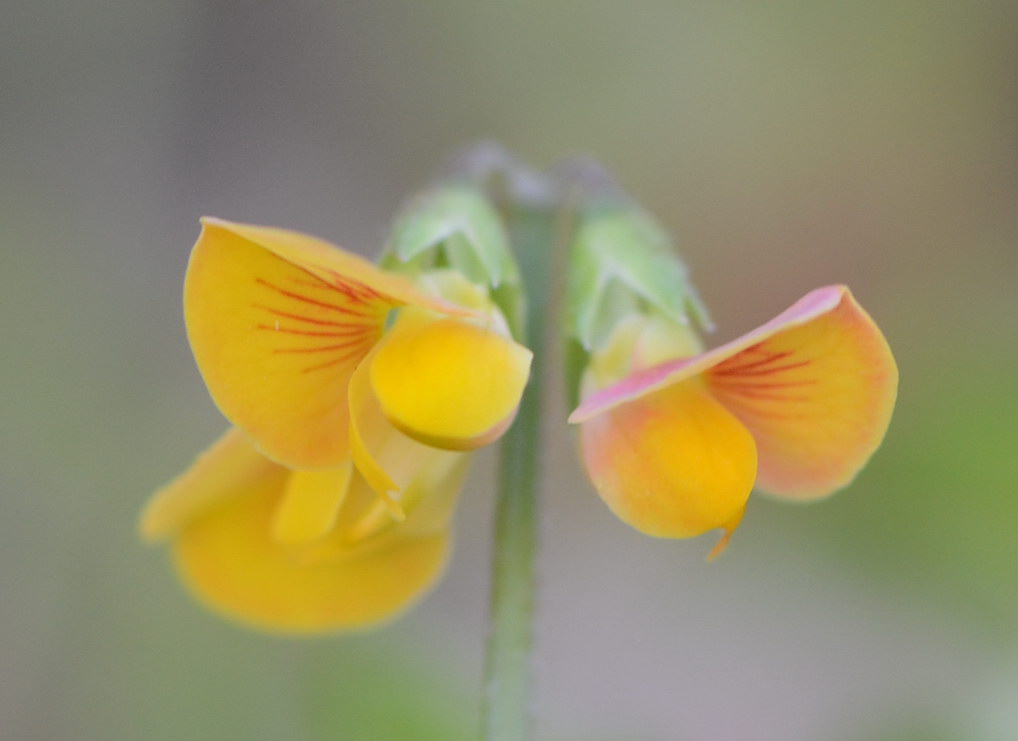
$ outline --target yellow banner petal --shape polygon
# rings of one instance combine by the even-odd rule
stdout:
[[[388,277],[363,260],[296,233],[207,220],[192,253],[185,284],[185,315],[189,338],[198,365],[211,394],[225,416],[251,436],[266,455],[293,468],[335,467],[348,458],[346,390],[350,374],[381,334],[387,312],[400,301],[365,281],[376,278],[388,288]],[[327,273],[328,257],[336,267]]]
[[[586,469],[599,494],[618,517],[647,535],[678,538],[696,536],[712,529],[733,527],[749,496],[756,472],[756,452],[753,439],[743,425],[707,392],[700,383],[694,380],[673,385],[615,406],[581,424],[581,446]]]

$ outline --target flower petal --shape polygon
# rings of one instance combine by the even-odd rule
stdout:
[[[165,538],[183,526],[193,517],[224,498],[272,473],[277,467],[256,451],[248,439],[237,428],[231,428],[200,455],[186,471],[154,494],[147,503],[139,520],[139,530],[142,537],[151,542]]]
[[[772,494],[795,499],[820,498],[849,483],[883,440],[895,402],[898,372],[883,334],[845,286],[829,286],[812,291],[780,315],[755,330],[710,352],[661,364],[628,377],[623,381],[590,395],[572,414],[569,421],[581,422],[628,401],[703,373],[711,390],[754,434],[760,459],[759,486]]]
[[[311,543],[322,538],[332,530],[347,494],[353,470],[352,460],[337,469],[293,471],[289,477],[281,502],[275,513],[272,524],[272,538],[281,545],[299,545]]]
[[[227,221],[214,217],[202,217],[201,222],[206,230],[225,232],[263,248],[286,262],[299,266],[346,294],[352,293],[351,300],[358,296],[362,298],[380,297],[398,305],[409,304],[428,307],[440,312],[466,315],[470,313],[419,291],[404,277],[380,270],[375,264],[356,254],[348,252],[319,238],[296,231]]]
[[[400,525],[401,532],[407,535],[430,535],[448,528],[471,461],[471,454],[451,453],[436,450],[431,461],[420,468],[411,483],[404,492],[403,501],[408,511],[407,520]]]
[[[392,424],[407,435],[431,446],[454,450],[469,450],[488,444],[504,432],[513,419],[528,377],[532,352],[498,332],[458,318],[438,317],[427,311],[408,308],[401,311],[399,320],[381,341],[370,363],[370,382],[384,414]]]
[[[717,398],[753,432],[759,455],[758,487],[782,498],[805,500],[826,496],[851,482],[883,440],[895,403],[898,375],[893,356],[878,327],[846,290],[835,308],[804,323],[774,328],[764,337],[758,336],[748,347],[711,368],[706,375],[708,385]]]
[[[250,435],[268,456],[294,468],[319,468],[339,465],[347,456],[347,416],[345,396],[349,375],[381,335],[388,310],[410,302],[442,310],[458,311],[416,292],[404,279],[384,273],[365,260],[312,237],[291,231],[231,223],[207,217],[190,259],[184,298],[188,335],[197,363],[213,398],[227,418]]]
[[[837,308],[842,298],[849,291],[843,286],[829,286],[812,291],[776,318],[738,339],[705,353],[666,362],[629,375],[626,379],[609,387],[601,389],[585,398],[569,417],[570,423],[579,423],[624,402],[697,375],[778,331],[802,324]]]
[[[433,536],[447,531],[471,456],[464,454],[450,454],[440,451],[433,451],[436,455],[429,465],[422,467],[403,493],[400,503],[408,509],[405,520],[397,521],[392,517],[389,509],[358,472],[353,475],[348,495],[334,529],[327,537],[304,549],[301,556],[308,562],[327,560],[347,560],[386,546],[390,539]]]
[[[691,537],[718,527],[727,527],[740,514],[752,488],[757,465],[754,441],[743,425],[707,392],[699,382],[694,380],[677,384],[615,406],[581,424],[581,443],[586,469],[598,493],[619,518],[646,534],[661,537]]]
[[[421,537],[397,537],[356,557],[334,560],[317,559],[309,563],[302,550],[282,547],[271,537],[272,521],[283,493],[287,471],[277,466],[278,475],[265,477],[243,492],[193,519],[181,532],[175,543],[175,562],[183,580],[199,599],[214,609],[244,623],[264,629],[285,632],[314,632],[347,630],[365,627],[396,616],[424,594],[443,572],[449,549],[448,530]]]
[[[402,521],[406,514],[404,504],[407,490],[419,475],[444,457],[452,460],[462,455],[455,452],[438,450],[408,437],[387,419],[370,384],[369,368],[378,349],[377,347],[353,374],[349,388],[350,410],[350,451],[359,473],[382,498],[391,516]]]
[[[725,552],[736,530],[741,523],[745,513],[745,505],[729,521],[720,525],[723,532],[721,537],[709,553],[707,557],[707,561],[712,561]]]

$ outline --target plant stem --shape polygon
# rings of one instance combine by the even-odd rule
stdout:
[[[555,240],[555,220],[551,208],[514,205],[507,216],[510,235],[531,303],[527,316],[525,341],[535,352],[529,385],[523,396],[516,419],[501,444],[493,553],[489,636],[486,649],[485,689],[482,710],[482,739],[489,741],[524,741],[529,737],[530,717],[530,661],[535,579],[534,565],[537,540],[536,513],[541,451],[540,434],[545,338],[548,321],[549,286]]]

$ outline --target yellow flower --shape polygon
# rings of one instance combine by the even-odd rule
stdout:
[[[201,599],[238,619],[267,628],[304,631],[355,628],[398,613],[433,583],[446,560],[451,512],[468,459],[464,452],[494,441],[510,425],[528,376],[531,352],[510,339],[504,320],[484,290],[448,270],[431,271],[414,284],[315,238],[289,231],[206,219],[189,263],[184,300],[188,335],[198,366],[216,404],[235,427],[183,475],[155,495],[142,516],[142,534],[149,539],[171,538],[182,577]]]
[[[802,501],[823,497],[848,484],[880,445],[889,423],[897,391],[897,367],[880,330],[843,285],[816,289],[773,320],[738,339],[704,354],[692,330],[669,321],[637,314],[618,325],[607,342],[593,355],[583,380],[582,401],[569,420],[581,425],[581,448],[586,469],[599,494],[618,517],[651,536],[685,538],[721,527],[727,532],[712,555],[719,553],[738,524],[754,484],[776,497]]]

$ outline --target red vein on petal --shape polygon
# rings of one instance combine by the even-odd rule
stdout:
[[[300,280],[293,278],[292,282],[299,285],[315,289],[323,289],[331,292],[340,294],[346,300],[352,303],[364,306],[369,306],[369,302],[349,286],[344,283],[340,283],[338,278],[334,284],[321,279],[316,283],[312,283],[304,280]]]
[[[273,252],[269,252],[272,256],[317,281],[322,287],[337,290],[337,286],[327,280],[317,273],[312,268],[328,274],[332,276],[338,281],[342,281],[346,279],[342,274],[335,270],[327,267],[310,263],[311,267],[292,261]],[[394,303],[398,304],[402,303],[393,300],[389,297],[385,297]],[[381,298],[380,294],[375,295]]]
[[[792,355],[794,351],[783,351],[781,352],[771,353],[765,358],[749,362],[742,365],[730,366],[733,361],[737,362],[744,359],[740,354],[730,358],[718,365],[718,368],[724,370],[717,370],[716,373],[732,374],[741,372],[747,369],[751,369],[766,366],[772,363],[786,358]]]
[[[351,341],[331,345],[293,348],[277,348],[273,350],[273,354],[308,354],[333,351],[345,349],[356,346],[362,346],[368,344],[362,337]]]
[[[377,290],[363,282],[343,275],[334,270],[328,270],[329,274],[334,278],[338,285],[341,285],[356,293],[363,298],[368,299],[376,299],[396,304],[402,304],[403,302],[397,301],[392,297]]]
[[[347,327],[356,327],[373,328],[381,322],[367,321],[344,321],[326,320],[282,311],[266,306],[259,304],[250,304],[254,308],[264,310],[275,316],[322,326]]]
[[[336,279],[336,283],[333,287],[334,290],[348,297],[348,299],[356,303],[363,304],[367,304],[367,297],[357,292],[351,284]]]
[[[371,315],[345,307],[330,303],[317,300],[301,294],[290,291],[275,285],[261,278],[256,278],[256,283],[264,286],[288,298],[322,308],[327,310],[336,311],[345,314],[364,318],[368,318]]]
[[[353,359],[363,357],[368,351],[368,347],[363,347],[341,357],[333,359],[320,364],[303,367],[302,372],[309,372],[324,369],[335,366]]]
[[[809,396],[797,395],[788,395],[774,394],[736,388],[721,387],[721,389],[731,395],[736,395],[748,398],[764,400],[779,401],[798,401],[802,402],[811,400]]]
[[[808,365],[813,361],[809,360],[806,360],[771,368],[767,367],[761,368],[747,372],[743,371],[742,367],[720,371],[715,371],[713,375],[722,376],[763,376],[803,367]]]
[[[364,326],[344,332],[308,331],[263,324],[258,324],[255,328],[274,332],[304,336],[321,337],[352,337],[361,336],[371,331],[373,327]]]
[[[806,379],[798,381],[782,382],[775,383],[769,382],[754,382],[742,383],[734,382],[726,379],[721,381],[714,381],[714,385],[720,388],[727,389],[766,389],[789,388],[816,385],[819,381],[816,379]]]
[[[290,281],[295,284],[307,287],[331,291],[335,291],[338,289],[335,285],[315,276],[315,282],[300,279],[295,277],[291,277]]]

